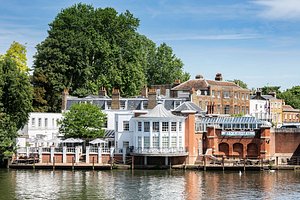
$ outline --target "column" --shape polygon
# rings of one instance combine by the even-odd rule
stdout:
[[[79,159],[80,155],[79,152],[80,154],[80,150],[79,146],[76,146],[75,149],[75,163],[79,163]]]
[[[180,149],[179,144],[179,123],[177,120],[176,125],[176,134],[177,132],[176,141],[176,145],[178,151]]]
[[[172,129],[171,125],[171,121],[169,121],[168,124],[169,128],[168,129],[168,138],[169,136],[168,140],[169,138],[169,143],[168,147],[170,150],[171,146],[171,127]]]
[[[50,148],[50,160],[52,164],[54,162],[53,157],[54,159],[54,152],[55,148],[56,147],[52,146]]]
[[[98,163],[101,164],[102,164],[102,148],[100,147],[98,147]]]
[[[165,160],[165,164],[167,167],[168,163],[168,157],[166,155]]]
[[[159,148],[161,152],[162,149],[162,121],[159,121]]]
[[[150,136],[149,141],[150,144],[149,147],[151,150],[153,147],[153,122],[151,119],[150,124],[150,131],[149,138]]]
[[[28,159],[29,157],[29,153],[30,155],[29,150],[30,152],[30,147],[26,147],[26,155]]]
[[[65,145],[63,148],[63,163],[67,163],[67,148]]]
[[[42,151],[43,151],[42,147],[39,147],[39,163],[42,163]]]
[[[90,163],[90,158],[89,160],[90,156],[89,158],[90,152],[90,146],[86,146],[86,163]]]
[[[144,156],[144,165],[147,165],[147,156]]]

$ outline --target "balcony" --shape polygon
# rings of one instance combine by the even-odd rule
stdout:
[[[170,157],[175,156],[187,156],[188,154],[188,152],[186,152],[185,148],[181,147],[182,148],[142,148],[133,149],[131,155],[138,156],[166,156]]]

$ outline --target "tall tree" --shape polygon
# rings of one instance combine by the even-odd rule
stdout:
[[[139,25],[139,20],[129,12],[118,14],[113,8],[95,9],[91,6],[83,4],[78,4],[61,11],[50,25],[49,35],[42,43],[37,46],[37,54],[35,55],[33,81],[35,88],[35,106],[44,108],[48,111],[60,111],[60,93],[65,88],[70,88],[70,95],[85,96],[95,92],[102,86],[106,87],[109,91],[114,87],[119,87],[122,96],[132,96],[138,94],[140,90],[145,84],[145,76],[143,67],[146,65],[144,57],[146,49],[141,41],[141,37],[136,31]]]
[[[28,120],[29,113],[32,109],[32,87],[30,83],[28,74],[25,70],[21,70],[16,61],[14,56],[10,57],[8,53],[7,55],[1,57],[0,64],[0,161],[4,156],[8,156],[14,150],[15,144],[15,140],[18,135],[17,130],[21,128],[25,125]]]
[[[248,87],[246,83],[241,80],[237,79],[233,79],[235,80],[229,80],[229,82],[232,82],[241,87],[245,89],[248,89]]]
[[[155,56],[151,64],[147,70],[146,75],[147,73],[147,81],[148,85],[163,84],[170,84],[174,82],[174,81],[178,79],[182,81],[182,82],[187,80],[191,77],[190,76],[189,74],[183,71],[183,65],[182,61],[178,58],[176,56],[173,52],[172,48],[167,45],[167,44],[164,43],[160,45],[160,46],[156,48]]]
[[[285,100],[285,103],[292,106],[293,108],[300,109],[300,86],[295,86],[290,89],[287,89],[287,90],[279,94],[278,97]]]
[[[11,45],[9,49],[7,50],[5,55],[3,56],[13,59],[15,61],[17,66],[20,70],[24,72],[28,72],[29,70],[28,65],[27,67],[26,47],[23,45],[19,43],[14,41]]]
[[[279,94],[281,93],[280,88],[280,86],[264,86],[262,89],[262,94],[266,95],[272,92],[276,92],[274,93]]]
[[[78,138],[96,138],[101,137],[104,135],[103,124],[105,123],[106,119],[106,114],[103,113],[98,106],[88,103],[86,104],[82,103],[80,104],[73,104],[70,109],[70,111],[63,114],[64,118],[60,122],[61,126],[60,129],[60,133],[61,133],[67,138],[73,137]]]

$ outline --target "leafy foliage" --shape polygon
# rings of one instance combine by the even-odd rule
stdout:
[[[45,111],[60,111],[61,101],[60,95],[64,88],[68,88],[70,95],[81,96],[86,96],[90,94],[97,94],[99,88],[105,87],[109,93],[114,88],[119,88],[122,96],[136,96],[146,84],[157,83],[151,80],[158,80],[162,83],[167,83],[175,81],[169,79],[178,79],[182,74],[182,62],[172,54],[172,49],[164,44],[156,51],[155,43],[137,32],[139,24],[139,20],[132,15],[129,11],[119,14],[112,8],[93,8],[92,6],[83,4],[76,4],[60,12],[49,26],[48,37],[41,43],[37,47],[34,64],[33,82],[35,90],[34,95],[34,106],[36,110]],[[154,79],[148,73],[156,62],[156,66],[168,65],[163,69],[156,73],[165,79]]]
[[[17,130],[23,127],[27,122],[29,113],[32,109],[32,87],[30,83],[28,75],[26,70],[18,65],[18,60],[16,60],[15,54],[9,51],[5,56],[1,56],[0,65],[0,158],[10,155],[14,149],[15,145],[15,140],[18,135]],[[18,55],[22,58],[26,57],[26,55]],[[12,46],[19,46],[14,42]],[[25,53],[27,51],[22,51],[21,54]]]
[[[172,48],[167,45],[168,44],[163,43],[156,49],[154,59],[153,59],[151,64],[147,70],[147,77],[148,85],[165,84],[170,84],[174,82],[174,81],[178,79],[183,82],[189,79],[190,77],[189,73],[183,72],[183,65],[182,61],[173,54]]]
[[[280,88],[280,86],[264,86],[262,89],[262,94],[266,95],[272,92],[276,92],[274,93],[279,94],[281,93]]]
[[[14,41],[11,45],[9,49],[7,50],[5,55],[3,56],[9,58],[15,61],[16,64],[19,69],[24,72],[28,72],[29,70],[28,65],[27,67],[26,47],[23,45],[19,43]]]
[[[245,89],[248,89],[248,87],[246,83],[241,80],[237,79],[232,80],[234,81],[229,81],[232,82],[241,87]]]
[[[292,106],[293,108],[300,109],[300,86],[295,86],[290,89],[287,89],[287,90],[279,94],[278,97],[285,100],[285,103]]]
[[[95,138],[102,137],[104,133],[104,131],[102,128],[106,120],[106,114],[103,113],[98,106],[91,104],[87,103],[87,104],[82,103],[80,104],[73,104],[70,109],[70,111],[63,114],[64,118],[60,121],[61,126],[59,131],[67,138],[73,137],[76,138]]]

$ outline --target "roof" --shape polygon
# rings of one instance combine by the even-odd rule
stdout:
[[[142,115],[138,116],[138,118],[182,118],[177,116],[175,115],[174,115],[169,111],[165,108],[163,104],[159,104],[151,110],[150,109],[149,113]]]
[[[294,109],[292,106],[288,105],[283,105],[282,108],[284,112],[300,112],[300,109]]]
[[[197,112],[195,113],[202,113],[206,112],[204,111],[198,106],[192,102],[184,102],[173,110],[175,112],[180,112],[186,110],[192,110]]]
[[[174,90],[180,90],[189,91],[193,89],[197,90],[200,89],[208,89],[209,86],[215,86],[228,87],[235,88],[241,90],[250,91],[247,89],[242,88],[233,82],[223,81],[208,80],[202,79],[196,79],[192,80],[189,80],[171,89]]]
[[[274,96],[270,95],[251,95],[251,99],[255,99],[264,100],[276,99]]]
[[[206,117],[204,118],[199,118],[198,117],[197,122],[205,123],[220,124],[244,124],[242,123],[249,124],[264,124],[264,121],[259,120],[254,117]]]

